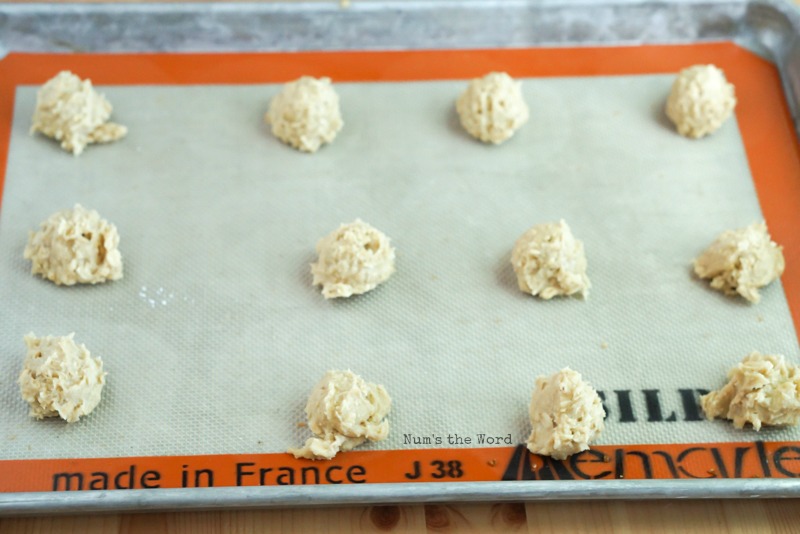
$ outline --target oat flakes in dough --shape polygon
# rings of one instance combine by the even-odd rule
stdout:
[[[105,97],[94,89],[90,80],[83,80],[69,71],[62,71],[43,85],[37,95],[37,102],[32,121],[31,133],[40,132],[44,135],[59,141],[62,148],[79,156],[86,146],[93,143],[105,143],[117,140],[125,136],[127,132],[127,127],[108,121],[112,112],[112,106]]]
[[[118,249],[119,237],[116,227],[104,219],[94,210],[88,210],[76,204],[73,209],[56,212],[41,224],[38,232],[30,232],[28,243],[24,251],[24,258],[32,261],[31,272],[52,281],[58,285],[73,285],[77,283],[95,284],[122,278],[122,258]]]
[[[101,358],[92,358],[84,344],[76,344],[73,339],[74,333],[62,337],[50,336],[38,338],[32,333],[24,337],[27,348],[27,352],[22,371],[18,380],[22,397],[30,406],[30,415],[38,419],[58,416],[70,423],[78,421],[80,417],[87,415],[99,404],[106,376]]]
[[[710,286],[729,295],[739,294],[752,303],[757,303],[760,299],[759,289],[780,278],[785,268],[785,262],[781,247],[771,240],[766,224],[762,222],[753,224],[745,228],[725,231],[694,261],[694,271],[699,278],[711,280]]]
[[[540,376],[536,380],[529,410],[532,430],[527,442],[528,449],[533,453],[548,456],[560,460],[589,448],[589,444],[603,431],[605,414],[600,397],[590,384],[583,380],[580,374],[568,368],[566,368],[548,377]]]
[[[787,363],[783,355],[764,355],[754,351],[728,372],[728,383],[721,389],[710,393],[701,397],[701,405],[708,419],[721,418],[732,420],[734,427],[742,429],[749,422],[757,432],[764,425],[780,426],[797,425],[800,420],[800,370],[798,366]]]
[[[574,238],[565,220],[555,223],[547,223],[536,225],[524,233],[516,242],[512,251],[511,263],[516,274],[519,288],[523,291],[547,300],[555,296],[578,294],[586,298],[591,285],[586,273],[587,262],[582,241]]]
[[[395,272],[395,250],[390,244],[390,240],[386,235],[358,218],[352,223],[344,224],[319,241],[316,247],[318,258],[317,262],[310,264],[313,277],[313,285],[321,285],[323,295],[326,299],[351,296],[364,293],[373,289],[379,284],[387,280]]]
[[[272,133],[283,142],[303,152],[315,153],[324,143],[331,143],[343,126],[343,122],[339,106],[339,98],[332,85],[329,78],[314,78],[307,75],[286,84],[278,95],[271,100],[268,111],[265,116],[265,122],[271,125]]]
[[[308,418],[308,427],[317,437],[309,438],[303,447],[288,449],[297,458],[320,459],[331,459],[340,451],[349,451],[367,441],[380,441],[387,438],[390,426],[386,419],[391,407],[391,399],[383,386],[366,382],[359,376],[349,371],[339,371],[331,370],[326,373],[310,394],[305,410]]]
[[[691,138],[699,138],[713,133],[731,116],[737,103],[734,86],[728,82],[722,70],[712,65],[696,65],[681,71],[672,86],[666,105],[666,113],[681,135]]]
[[[466,89],[457,99],[456,108],[462,126],[469,134],[485,143],[499,144],[511,137],[529,119],[529,110],[521,91],[521,83],[513,80],[506,72],[492,72],[481,78],[476,78],[471,81]]]

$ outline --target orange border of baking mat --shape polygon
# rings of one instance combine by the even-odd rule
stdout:
[[[775,240],[783,245],[788,266],[782,280],[796,329],[800,332],[800,205],[800,151],[777,71],[773,64],[730,42],[705,44],[623,47],[538,49],[227,54],[10,54],[0,62],[0,193],[6,168],[16,85],[40,85],[60,70],[69,69],[99,85],[200,84],[248,84],[285,82],[303,75],[330,76],[335,82],[464,79],[480,76],[489,71],[505,71],[515,77],[620,75],[674,73],[691,64],[712,63],[722,68],[737,90],[737,118],[761,207]],[[348,452],[329,462],[298,461],[288,454],[271,454],[0,461],[0,492],[225,486],[572,479],[781,478],[800,477],[800,442],[784,443],[742,443],[598,446],[560,462],[529,453],[524,446],[468,449],[440,449]]]

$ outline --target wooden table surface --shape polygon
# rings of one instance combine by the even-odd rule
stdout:
[[[309,533],[346,532],[393,532],[398,533],[471,531],[476,532],[587,533],[641,534],[682,532],[759,534],[800,532],[800,505],[794,500],[623,501],[511,504],[486,504],[355,507],[341,507],[326,509],[286,509],[258,511],[191,513],[125,514],[59,517],[15,518],[0,519],[0,534],[30,534],[73,533],[77,534],[116,533],[134,534],[231,533],[241,534],[290,532]]]
[[[405,533],[430,532],[442,533],[459,531],[492,532],[647,534],[675,532],[757,534],[800,532],[800,500],[796,499],[770,500],[624,501],[470,504],[391,506],[366,506],[323,508],[274,509],[261,511],[243,511],[136,514],[102,514],[54,517],[0,518],[0,534],[93,534],[97,533],[152,534],[272,533],[383,532]],[[65,0],[40,0],[61,3]],[[10,0],[22,3],[30,0]]]

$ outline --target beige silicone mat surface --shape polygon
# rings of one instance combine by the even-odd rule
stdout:
[[[386,387],[394,399],[389,439],[368,449],[403,449],[403,436],[510,435],[515,443],[527,437],[527,405],[535,377],[570,365],[606,394],[609,416],[599,444],[621,444],[800,439],[800,430],[735,431],[725,422],[687,421],[679,390],[721,387],[727,369],[752,350],[784,354],[796,362],[800,350],[780,283],[769,286],[757,307],[721,295],[691,276],[690,261],[722,231],[762,219],[735,119],[707,140],[690,141],[675,134],[661,112],[672,76],[524,79],[524,92],[531,109],[531,122],[504,146],[484,146],[461,132],[452,104],[466,82],[337,84],[346,125],[335,143],[310,156],[277,143],[261,120],[277,85],[101,87],[115,107],[114,119],[130,127],[127,139],[109,146],[93,146],[77,159],[60,150],[54,142],[28,133],[36,89],[24,86],[17,91],[5,189],[0,210],[0,459],[277,452],[301,443],[309,433],[298,426],[308,392],[328,368],[349,368]],[[51,213],[78,203],[95,209],[119,227],[125,271],[122,281],[94,287],[59,287],[30,275],[22,253],[29,232]],[[15,382],[25,354],[23,335],[32,331],[39,335],[76,333],[76,339],[102,358],[109,374],[101,405],[79,424],[30,419]],[[325,301],[311,283],[309,268],[318,238],[358,216],[388,234],[397,248],[397,273],[372,293],[344,301]],[[519,292],[508,260],[514,240],[531,225],[564,218],[585,244],[593,287],[589,298],[540,301]],[[675,411],[675,421],[650,421],[643,390],[659,390],[663,420]],[[621,422],[620,391],[629,391],[635,422]]]

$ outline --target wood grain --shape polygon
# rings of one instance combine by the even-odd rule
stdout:
[[[585,503],[539,503],[526,505],[529,532],[546,534],[558,532],[617,533],[649,534],[683,532],[732,534],[781,533],[793,533],[799,531],[800,510],[796,499],[788,500],[747,500],[663,501],[616,501]]]
[[[705,501],[617,501],[478,504],[458,504],[415,506],[377,506],[190,513],[128,514],[67,517],[14,518],[0,519],[0,534],[90,534],[101,533],[140,534],[183,534],[320,533],[346,532],[373,533],[526,532],[535,533],[638,534],[685,533],[722,534],[788,534],[800,531],[800,508],[798,500],[709,500]]]

